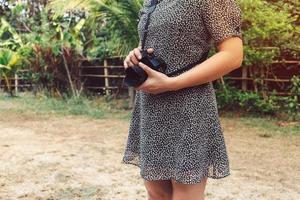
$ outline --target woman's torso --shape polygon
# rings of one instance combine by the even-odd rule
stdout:
[[[151,15],[147,38],[145,42],[145,48],[154,48],[154,54],[165,61],[167,65],[166,73],[170,73],[200,59],[202,55],[211,49],[211,41],[210,36],[205,28],[202,18],[201,7],[201,0],[162,0],[157,5],[155,10]],[[138,31],[140,39],[142,38],[144,28],[147,18],[147,14],[149,11],[149,6],[152,0],[145,0],[143,7],[141,10],[140,20],[138,24]]]

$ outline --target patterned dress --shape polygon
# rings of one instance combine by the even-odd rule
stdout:
[[[177,183],[194,184],[201,182],[203,178],[208,177],[216,179],[225,177],[230,174],[228,155],[218,114],[214,88],[211,81],[200,85],[159,94],[152,94],[141,91],[137,91],[128,134],[127,142],[122,163],[135,165],[139,167],[141,177],[147,180],[167,180],[174,179]],[[167,63],[166,75],[198,60],[207,51],[225,39],[234,36],[242,38],[241,26],[242,14],[240,7],[234,0],[160,0],[155,10],[151,15],[148,35],[145,44],[145,48],[153,48],[155,56],[159,57]],[[140,38],[144,27],[149,10],[150,0],[145,0],[140,13],[140,20],[138,26],[138,30]],[[174,76],[180,75],[175,73]]]

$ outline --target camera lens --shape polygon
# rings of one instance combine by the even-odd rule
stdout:
[[[148,76],[147,74],[141,67],[137,66],[132,66],[134,67],[130,67],[126,68],[125,72],[126,76],[125,75],[124,83],[126,86],[133,87],[137,87],[142,84],[146,80]]]

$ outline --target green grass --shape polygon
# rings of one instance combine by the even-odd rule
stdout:
[[[29,93],[24,93],[20,96],[16,97],[11,97],[0,92],[0,114],[5,114],[5,112],[32,113],[39,115],[76,115],[89,117],[97,119],[106,118],[129,120],[131,115],[131,110],[126,109],[128,106],[128,100],[121,99],[115,100],[107,96],[101,97],[86,97],[84,96],[77,99],[65,97],[66,98],[50,98],[45,95],[41,94],[34,96]],[[273,117],[255,115],[251,115],[243,113],[221,112],[221,117],[226,119],[235,120],[251,128],[258,128],[262,137],[269,137],[271,133],[273,135],[283,134],[287,135],[294,134],[300,135],[300,123],[284,122]]]
[[[125,109],[129,103],[127,101],[109,100],[109,97],[100,97],[91,99],[87,97],[73,98],[50,98],[45,95],[41,94],[34,96],[29,93],[25,93],[21,96],[15,97],[11,97],[0,92],[0,112],[32,112],[35,114],[74,115],[78,115],[85,116],[98,119],[101,118],[107,118],[126,119],[126,120],[130,118],[130,111]]]
[[[261,134],[260,136],[264,137],[268,137],[271,135],[299,135],[300,137],[300,122],[284,121],[272,116],[260,116],[256,114],[239,113],[229,112],[222,112],[221,117],[223,117],[228,119],[232,119],[238,122],[240,122],[244,125],[249,127],[250,128],[254,128],[258,129]]]
[[[264,132],[268,131],[266,132],[273,134],[283,134],[287,135],[292,134],[296,134],[300,135],[300,123],[284,122],[269,118],[255,118],[250,117],[246,118],[243,118],[242,117],[241,122],[247,126],[252,127],[254,127]],[[278,124],[282,124],[283,125],[278,125]],[[261,135],[264,136],[264,134]]]

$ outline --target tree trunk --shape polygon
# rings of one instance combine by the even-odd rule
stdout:
[[[69,70],[67,61],[64,54],[64,49],[62,45],[61,49],[63,60],[64,66],[66,70],[69,82],[72,92],[73,96],[77,98],[78,96],[77,92],[74,87],[71,77],[70,72]]]

